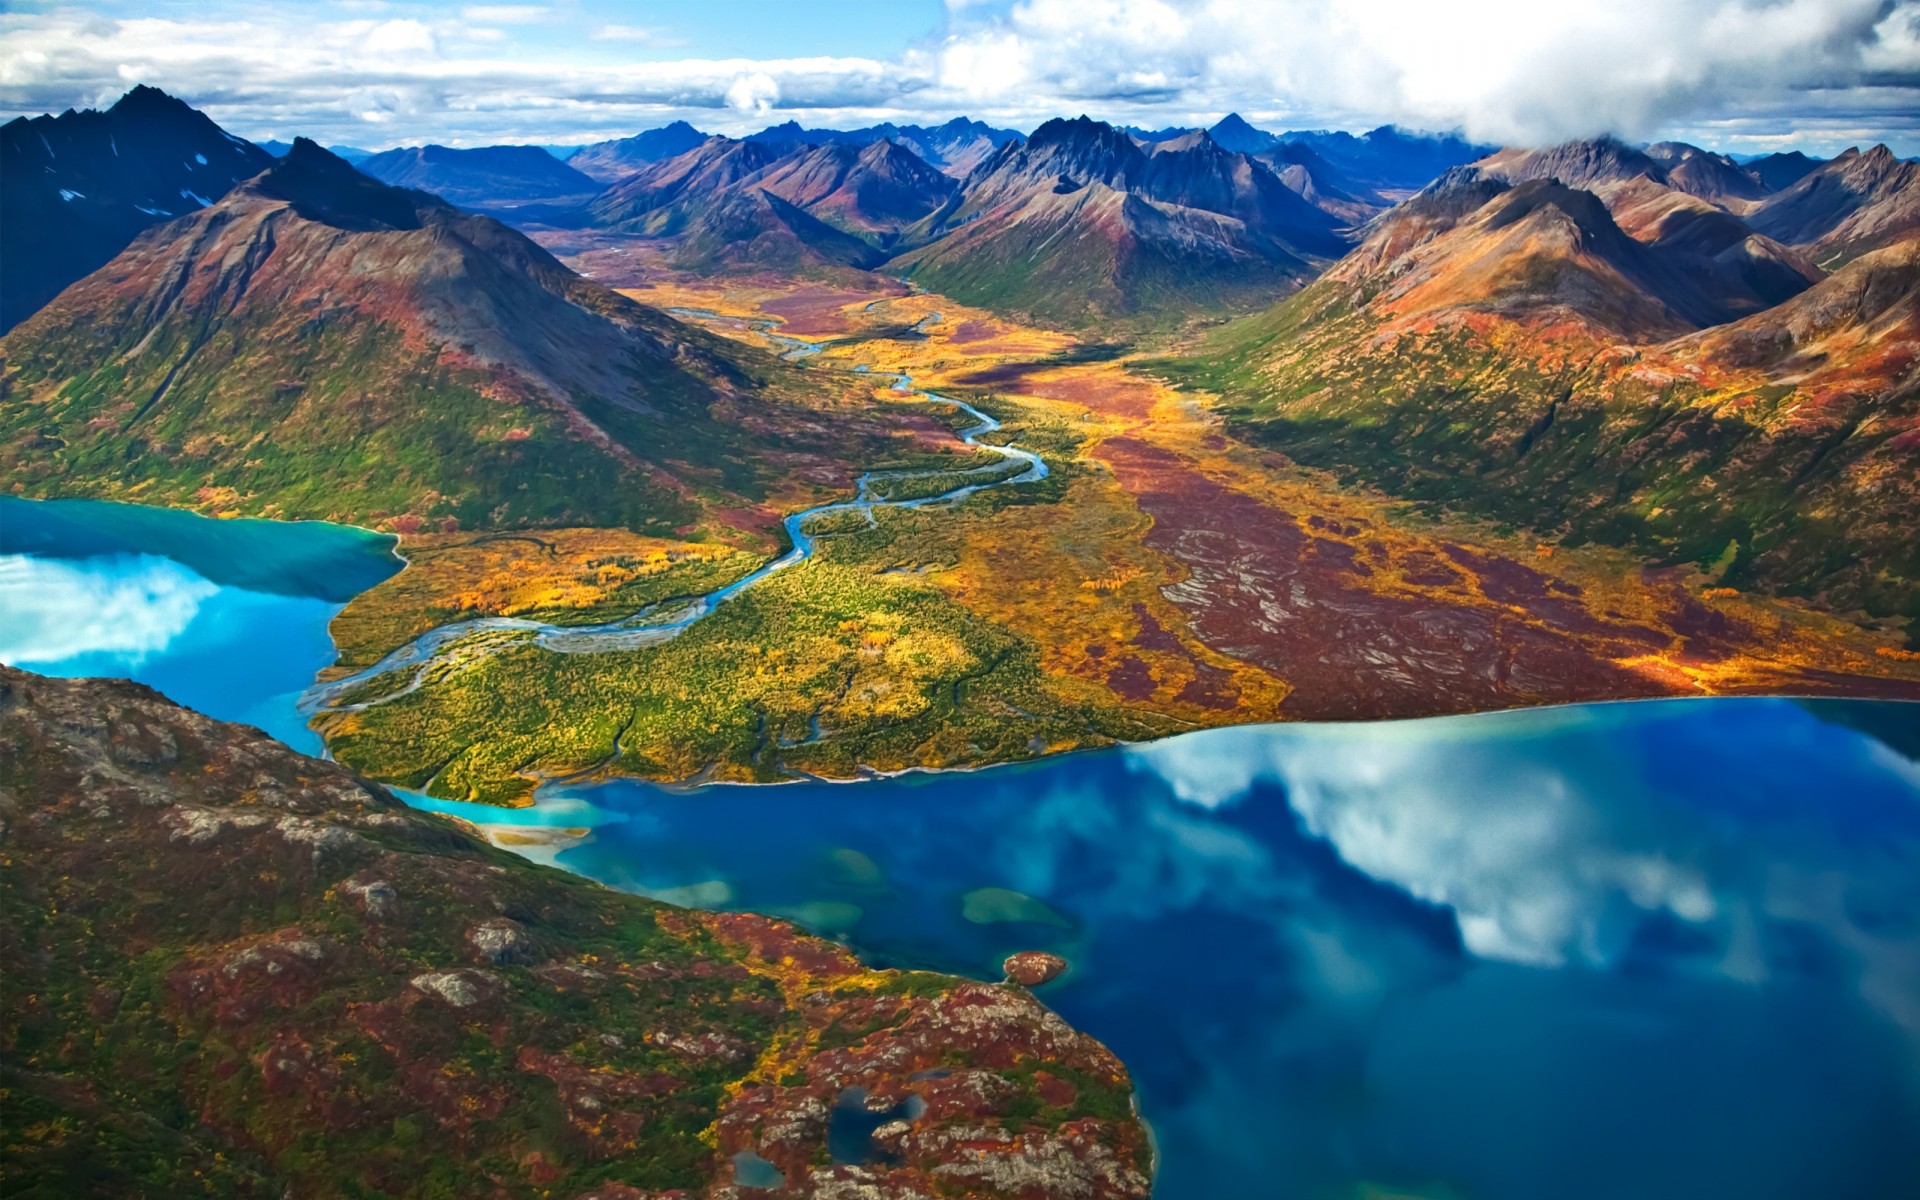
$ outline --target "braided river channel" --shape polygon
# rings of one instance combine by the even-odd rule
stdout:
[[[530,810],[409,799],[484,826],[527,855],[605,883],[680,904],[781,914],[851,945],[871,962],[995,978],[1007,952],[1049,949],[1072,963],[1040,996],[1127,1061],[1158,1148],[1157,1196],[1170,1200],[1427,1197],[1436,1200],[1861,1199],[1920,1194],[1920,705],[1707,697],[1373,724],[1247,726],[970,772],[911,774],[847,784],[669,787],[629,781],[546,785]],[[258,725],[307,753],[324,751],[306,718],[369,677],[313,687],[334,654],[326,623],[351,597],[401,568],[389,538],[326,524],[223,521],[134,505],[0,498],[0,661],[48,674],[129,676],[216,717]],[[891,503],[941,504],[1045,474],[1037,455],[978,441],[996,426],[973,409],[967,439],[1003,458],[939,497],[887,500],[895,475],[862,478],[858,497],[788,519],[793,549],[761,570],[785,570],[810,554],[809,516]],[[760,575],[708,596],[597,628],[526,627],[557,653],[644,645],[696,620]],[[443,629],[415,642],[369,674],[412,672],[463,636]]]

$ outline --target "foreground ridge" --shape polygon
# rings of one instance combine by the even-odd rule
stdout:
[[[297,754],[253,729],[210,720],[131,682],[51,679],[0,667],[0,1012],[1,1181],[7,1193],[277,1195],[715,1196],[783,1180],[782,1196],[844,1195],[863,1183],[891,1196],[1145,1197],[1146,1144],[1124,1067],[1017,987],[865,968],[841,948],[757,915],[692,913],[610,890],[492,849],[451,821],[416,813],[346,769]],[[871,1130],[861,1162],[832,1162],[827,1139],[847,1155],[846,1111]]]

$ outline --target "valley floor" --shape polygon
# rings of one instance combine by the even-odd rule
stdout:
[[[574,264],[647,304],[722,314],[709,329],[766,346],[767,331],[822,344],[795,371],[910,373],[916,387],[967,401],[1004,422],[996,437],[1041,453],[1053,469],[1046,481],[980,492],[959,504],[815,523],[816,557],[767,578],[669,642],[603,653],[556,654],[507,633],[433,668],[411,692],[372,686],[367,708],[318,718],[334,754],[363,771],[450,798],[524,804],[540,780],[577,775],[764,780],[976,765],[1232,722],[1398,718],[1594,700],[1743,692],[1920,698],[1920,664],[1886,638],[1826,614],[1725,589],[1686,569],[1651,569],[1620,551],[1554,546],[1512,531],[1421,517],[1385,496],[1362,494],[1229,436],[1205,397],[1131,372],[1131,351],[1032,328],[883,281],[867,288],[779,280],[740,284],[671,277],[611,246],[575,247]],[[602,621],[669,597],[699,594],[752,570],[766,550],[565,529],[511,537],[453,534],[408,537],[401,548],[415,566],[353,602],[334,623],[344,668],[360,668],[454,615],[531,615],[556,624]],[[916,444],[944,438],[927,405],[875,386],[872,404],[911,420]]]

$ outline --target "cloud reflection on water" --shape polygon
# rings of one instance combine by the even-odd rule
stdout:
[[[196,573],[168,559],[150,555],[118,555],[70,561],[11,554],[0,555],[0,612],[7,617],[0,625],[0,662],[26,667],[49,664],[89,653],[115,654],[132,667],[166,648],[185,630],[218,587]]]
[[[1920,768],[1879,743],[1815,721],[1770,721],[1768,756],[1821,766],[1791,787],[1754,766],[1757,749],[1744,738],[1701,737],[1697,709],[1658,703],[1371,726],[1274,727],[1216,730],[1126,749],[1129,769],[1156,778],[1185,803],[1216,811],[1237,804],[1261,782],[1281,788],[1306,831],[1325,840],[1347,865],[1455,914],[1463,945],[1478,958],[1553,968],[1572,962],[1605,968],[1645,956],[1660,927],[1689,931],[1684,955],[1665,945],[1663,955],[1747,984],[1815,968],[1796,946],[1813,929],[1850,959],[1820,969],[1857,970],[1861,994],[1911,1030],[1920,1033],[1920,802]],[[1849,897],[1865,897],[1865,921],[1849,908]],[[1785,708],[1789,701],[1741,701]]]

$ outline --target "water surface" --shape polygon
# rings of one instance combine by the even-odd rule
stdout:
[[[1073,964],[1044,998],[1127,1060],[1161,1152],[1159,1197],[1711,1198],[1876,1197],[1920,1193],[1920,706],[1722,698],[1649,702],[1373,725],[1249,727],[984,771],[859,783],[668,789],[630,782],[548,790],[530,813],[421,801],[424,806],[545,836],[529,853],[607,883],[682,903],[784,913],[851,943],[872,961],[993,977],[1011,950],[1053,949]],[[126,674],[220,717],[247,720],[313,749],[292,701],[333,654],[323,631],[347,581],[397,568],[382,539],[193,518],[0,501],[0,659],[55,674]],[[264,566],[278,561],[302,582],[277,589]]]
[[[402,569],[391,537],[326,523],[212,519],[185,512],[89,500],[31,501],[0,495],[0,662],[60,677],[114,676],[138,679],[178,702],[220,718],[255,725],[303,752],[319,754],[323,746],[294,706],[299,696],[337,655],[326,626],[348,599]]]

